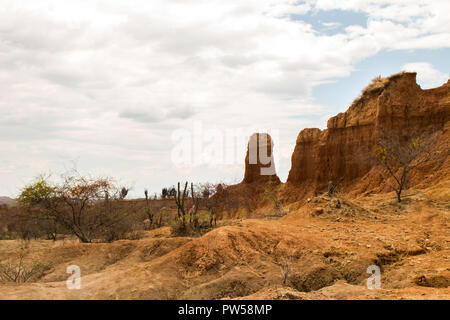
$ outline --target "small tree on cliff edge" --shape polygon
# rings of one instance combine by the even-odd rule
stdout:
[[[386,170],[388,174],[395,182],[393,188],[396,193],[398,202],[401,202],[401,194],[406,188],[411,171],[421,164],[433,158],[436,154],[431,154],[431,148],[438,139],[436,134],[425,133],[419,134],[411,134],[408,136],[400,136],[386,130],[380,130],[380,134],[376,151],[376,156],[378,161]]]

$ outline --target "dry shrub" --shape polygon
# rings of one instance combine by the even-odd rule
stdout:
[[[82,176],[76,172],[64,175],[62,183],[52,183],[47,177],[39,177],[35,182],[24,187],[18,199],[22,210],[29,212],[31,217],[40,223],[47,222],[50,233],[55,240],[59,229],[75,235],[81,242],[87,243],[95,241],[112,241],[125,238],[128,233],[133,231],[138,219],[136,207],[124,200],[127,188],[119,188],[111,178],[94,178]]]
[[[371,82],[363,89],[362,93],[363,95],[370,92],[375,91],[381,88],[385,88],[383,87],[389,82],[389,78],[383,78],[380,76],[376,76],[378,77],[373,78]]]
[[[214,227],[210,226],[209,223],[205,222],[200,222],[197,227],[190,224],[185,224],[185,225],[178,223],[171,225],[172,235],[178,237],[199,237],[212,230]]]
[[[43,263],[39,261],[33,261],[26,258],[27,252],[25,248],[21,248],[18,253],[16,259],[10,259],[3,263],[0,263],[0,282],[4,282],[23,283],[41,278],[50,267],[48,264]]]
[[[290,257],[286,257],[284,258],[283,258],[279,265],[282,279],[282,283],[284,286],[287,285],[288,281],[290,276],[291,270],[294,264],[293,259]]]

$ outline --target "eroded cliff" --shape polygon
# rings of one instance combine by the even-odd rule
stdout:
[[[381,133],[388,131],[393,136],[401,137],[426,132],[438,135],[439,139],[433,148],[447,154],[443,161],[430,161],[416,170],[411,177],[411,185],[427,182],[437,173],[448,177],[449,171],[448,146],[449,137],[450,93],[450,81],[442,86],[434,89],[423,90],[416,84],[416,73],[400,73],[390,77],[378,80],[376,85],[370,84],[359,98],[353,102],[347,111],[329,119],[325,130],[313,129],[304,129],[298,135],[291,162],[292,166],[287,181],[289,185],[299,187],[309,191],[325,190],[329,181],[336,183],[340,181],[342,189],[348,192],[385,191],[388,187],[377,163],[374,154],[377,140]]]

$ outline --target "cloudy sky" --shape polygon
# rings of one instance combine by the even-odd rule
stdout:
[[[145,187],[154,193],[181,180],[237,183],[242,177],[245,143],[238,139],[229,145],[221,142],[230,134],[256,130],[273,132],[277,146],[279,175],[284,181],[290,168],[290,158],[298,132],[305,127],[325,127],[328,117],[344,110],[371,79],[405,70],[418,72],[418,83],[424,88],[439,86],[448,80],[450,72],[450,0],[314,0],[295,1],[273,0],[163,0],[53,0],[0,0],[0,195],[16,196],[21,187],[40,173],[59,173],[75,167],[83,174],[114,176],[122,183],[133,187],[133,196],[141,196]],[[212,161],[210,151],[219,145],[225,150],[224,161]],[[191,160],[179,161],[180,146],[192,150]]]

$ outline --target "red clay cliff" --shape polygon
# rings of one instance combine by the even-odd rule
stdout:
[[[446,153],[446,160],[438,163],[433,163],[421,168],[413,175],[411,184],[417,184],[423,182],[434,174],[438,174],[449,177],[449,159],[448,154],[450,102],[450,81],[438,88],[423,91],[416,83],[416,73],[400,73],[384,79],[379,78],[376,84],[372,83],[350,107],[347,111],[329,119],[325,130],[313,129],[304,129],[299,133],[291,161],[292,166],[287,180],[289,185],[299,187],[313,191],[319,191],[326,188],[329,181],[341,181],[342,188],[347,191],[364,192],[379,189],[383,178],[373,155],[379,134],[383,130],[388,130],[395,135],[407,135],[411,132],[429,132],[441,136],[434,148],[442,148],[441,152]]]

